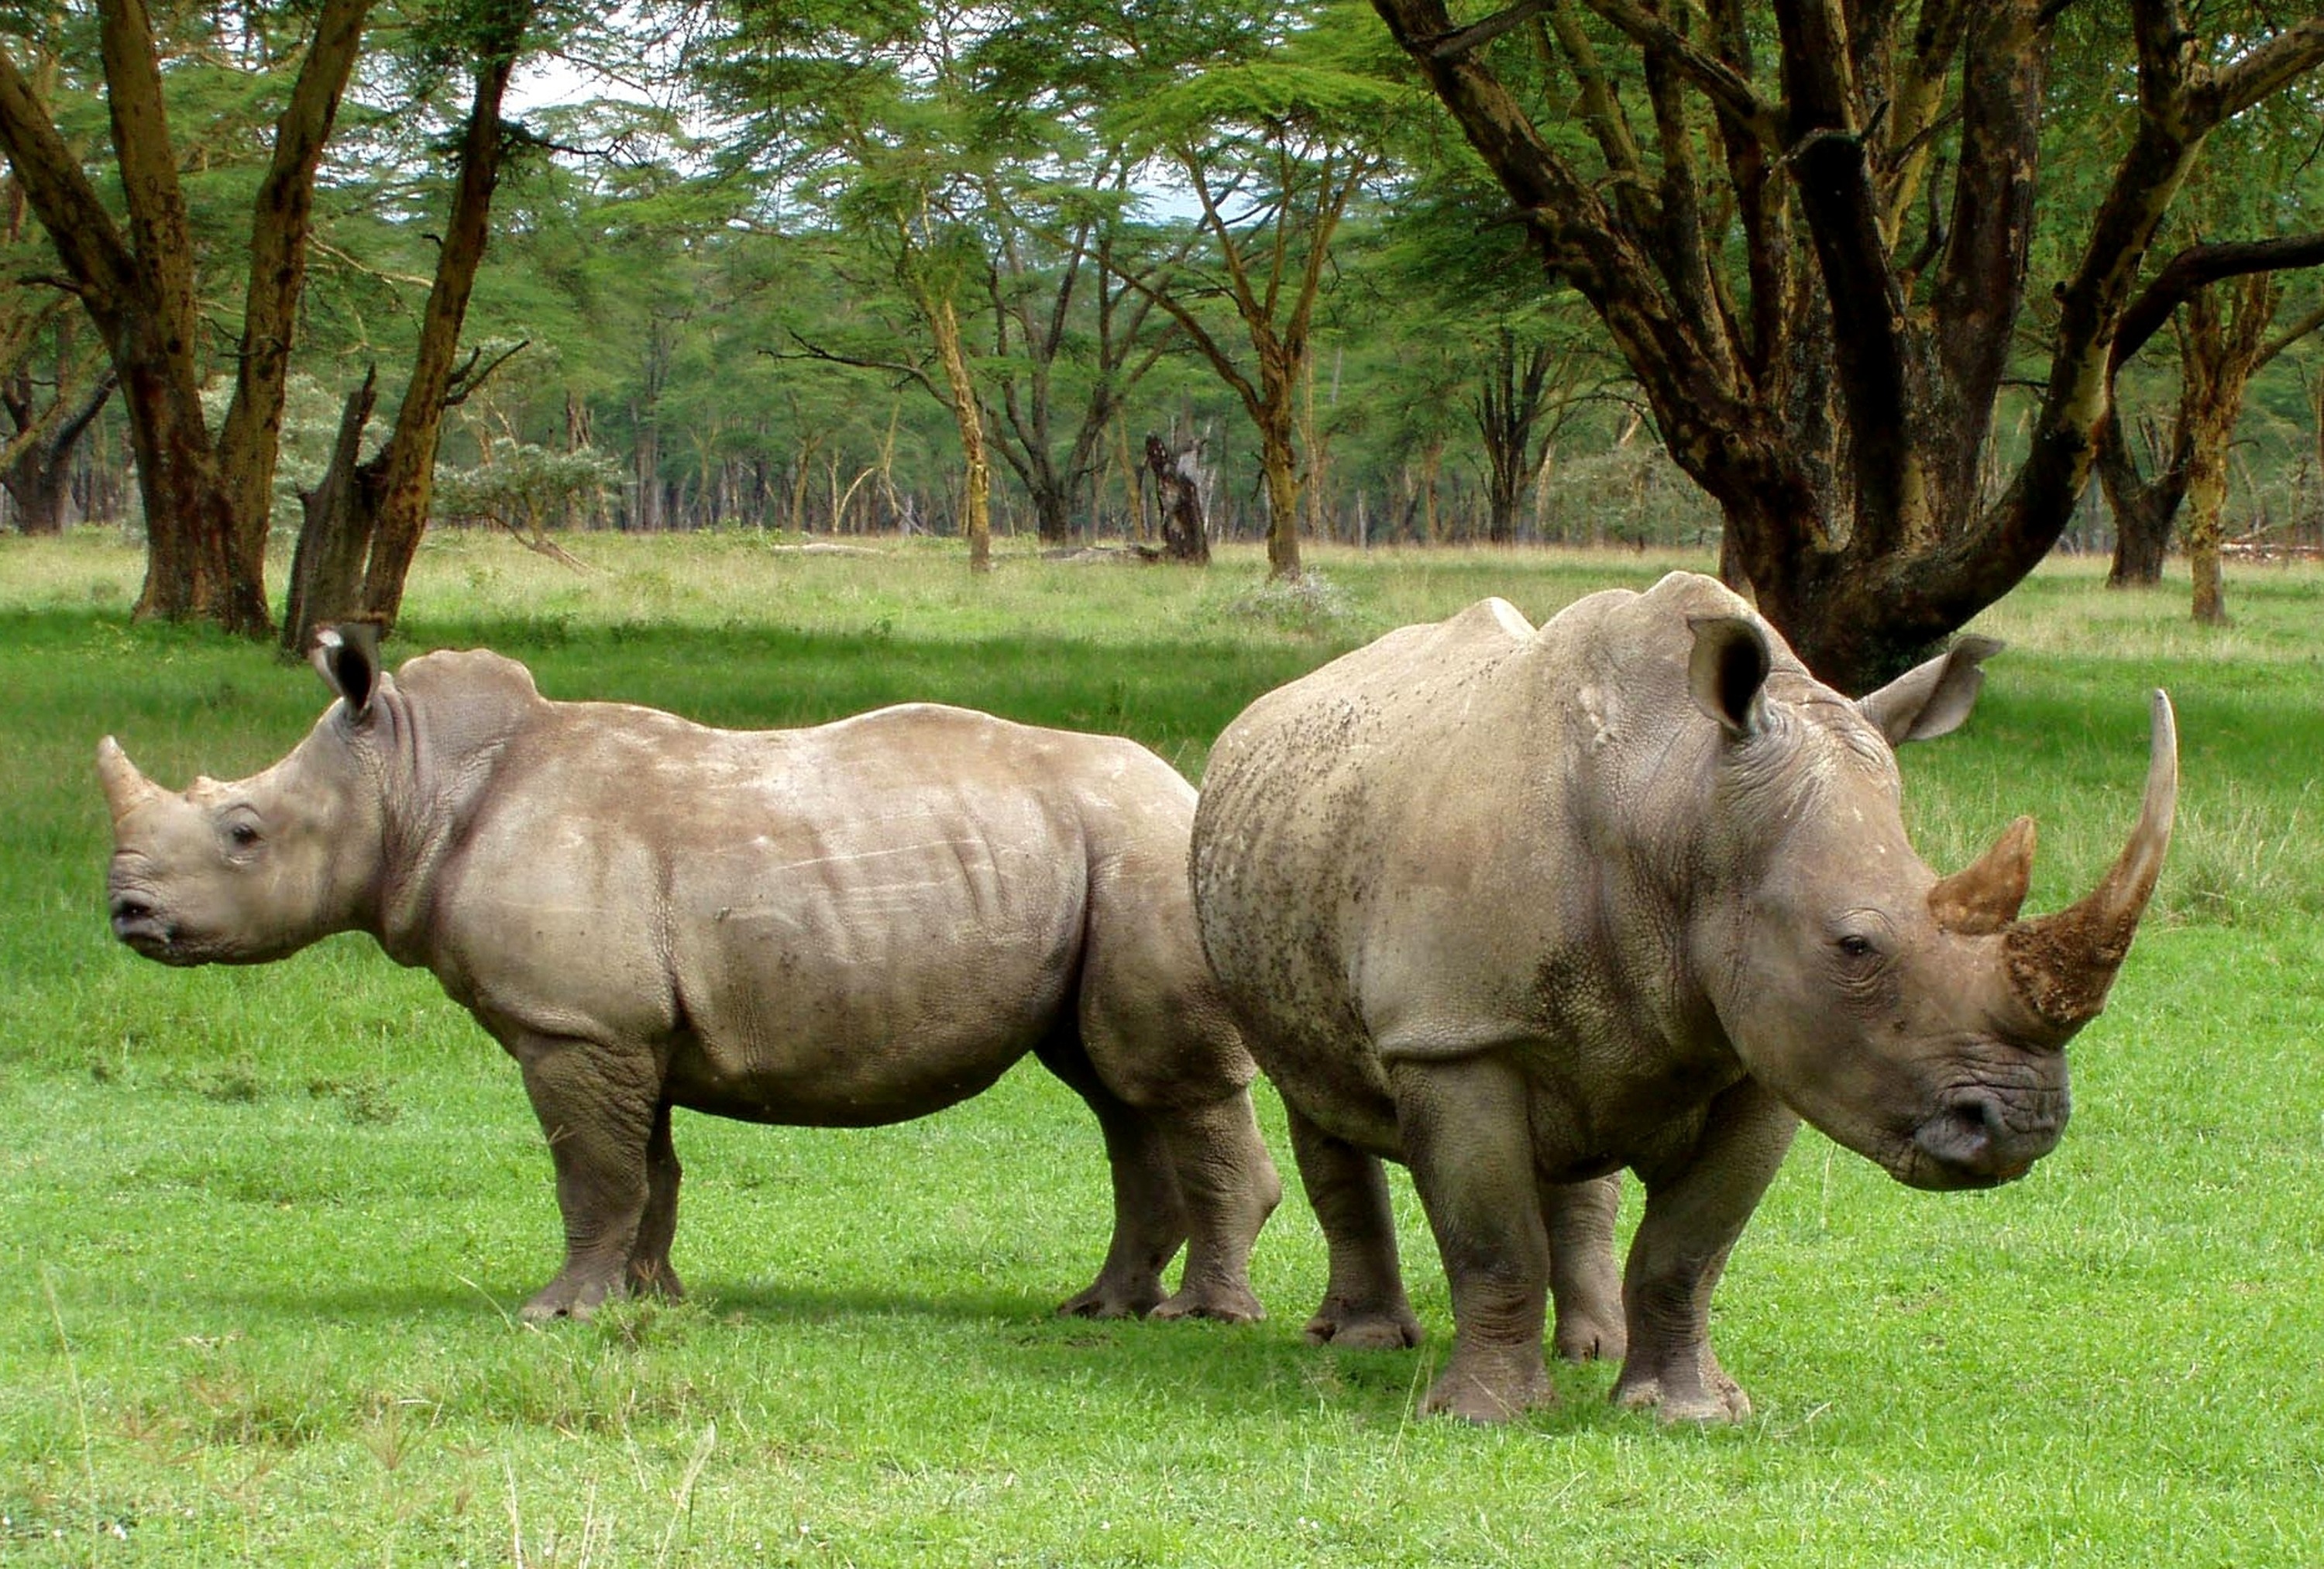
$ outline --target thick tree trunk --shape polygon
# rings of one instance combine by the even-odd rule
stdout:
[[[2221,569],[2221,549],[2227,484],[2225,457],[2228,446],[2224,437],[2215,441],[2199,438],[2190,465],[2186,498],[2186,546],[2192,583],[2191,618],[2200,624],[2223,625],[2227,623]]]
[[[2181,332],[2181,399],[2188,451],[2185,539],[2192,579],[2192,618],[2200,624],[2223,625],[2227,622],[2221,568],[2229,451],[2250,377],[2262,359],[2265,335],[2279,297],[2273,274],[2261,272],[2197,291],[2185,302]],[[2224,292],[2232,309],[2223,309],[2219,295]]]
[[[29,445],[0,476],[0,485],[5,485],[18,531],[28,536],[55,537],[63,533],[66,504],[69,491],[69,452],[53,453],[43,444]]]
[[[143,0],[98,0],[97,31],[113,150],[128,226],[122,231],[7,51],[0,47],[0,143],[110,353],[132,432],[148,537],[148,575],[134,612],[141,617],[208,620],[241,635],[265,636],[272,629],[263,586],[263,556],[286,365],[300,293],[314,175],[358,45],[369,0],[327,0],[318,12],[285,109],[276,124],[271,162],[254,207],[235,399],[215,442],[200,406],[196,363],[195,255],[152,31]]]
[[[1302,574],[1299,535],[1299,506],[1302,481],[1295,433],[1295,397],[1304,357],[1273,342],[1260,345],[1259,399],[1252,412],[1260,440],[1262,483],[1268,508],[1267,542],[1270,578],[1295,582]]]

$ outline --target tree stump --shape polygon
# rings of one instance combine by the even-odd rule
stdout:
[[[1159,437],[1149,432],[1146,438],[1146,466],[1154,477],[1162,532],[1164,558],[1196,565],[1207,565],[1209,558],[1208,539],[1200,491],[1199,446],[1190,446],[1174,454]]]

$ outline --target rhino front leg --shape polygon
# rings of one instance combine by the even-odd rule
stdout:
[[[666,1255],[669,1239],[645,1227],[652,1192],[649,1152],[658,1129],[667,1142],[667,1111],[661,1107],[658,1073],[646,1055],[610,1051],[595,1042],[527,1037],[510,1046],[521,1066],[527,1093],[549,1146],[566,1241],[566,1261],[558,1275],[525,1304],[521,1315],[530,1323],[567,1316],[586,1318],[602,1301],[627,1294],[632,1255]],[[670,1151],[666,1201],[655,1229],[675,1230],[676,1159]]]
[[[1630,1251],[1623,1289],[1628,1335],[1628,1356],[1610,1398],[1623,1407],[1652,1407],[1666,1421],[1739,1421],[1750,1414],[1749,1399],[1717,1361],[1707,1334],[1710,1301],[1726,1259],[1785,1155],[1797,1127],[1797,1117],[1755,1081],[1745,1079],[1711,1102],[1698,1137],[1682,1152],[1638,1166],[1648,1197]]]
[[[1570,1361],[1618,1360],[1624,1356],[1628,1343],[1619,1274],[1612,1248],[1621,1192],[1618,1174],[1589,1181],[1543,1186],[1542,1201],[1550,1242],[1550,1287],[1554,1319],[1554,1343],[1558,1356]]]
[[[1477,1423],[1505,1421],[1554,1398],[1544,1360],[1543,1339],[1550,1272],[1550,1244],[1540,1203],[1524,1080],[1514,1066],[1496,1053],[1483,1053],[1452,1060],[1391,1060],[1388,1073],[1406,1153],[1446,1269],[1455,1320],[1455,1343],[1450,1361],[1426,1398],[1424,1411],[1445,1411]]]
[[[1157,1108],[1152,1114],[1168,1147],[1188,1225],[1187,1255],[1178,1290],[1153,1309],[1157,1317],[1204,1316],[1233,1323],[1264,1319],[1264,1310],[1249,1283],[1248,1262],[1258,1234],[1281,1198],[1281,1183],[1259,1132],[1248,1088],[1204,1104]]]
[[[1149,1116],[1125,1102],[1101,1081],[1078,1039],[1061,1039],[1045,1045],[1036,1052],[1042,1063],[1083,1097],[1100,1123],[1107,1151],[1114,1197],[1114,1228],[1107,1256],[1095,1282],[1058,1306],[1059,1315],[1105,1318],[1145,1315],[1166,1299],[1160,1274],[1187,1237],[1186,1209],[1163,1133]]]
[[[1329,1273],[1323,1301],[1305,1329],[1309,1342],[1360,1349],[1400,1349],[1419,1344],[1423,1330],[1408,1302],[1402,1280],[1392,1209],[1384,1169],[1378,1157],[1329,1134],[1286,1103],[1287,1121],[1296,1163],[1328,1246]]]

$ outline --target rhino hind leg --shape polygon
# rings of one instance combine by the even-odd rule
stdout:
[[[1446,1270],[1456,1326],[1452,1353],[1422,1407],[1483,1424],[1508,1420],[1554,1399],[1544,1357],[1544,1332],[1551,1273],[1551,1243],[1541,1205],[1523,1078],[1515,1065],[1499,1053],[1484,1052],[1455,1058],[1419,1061],[1390,1057],[1388,1075],[1406,1154]]]
[[[1622,1359],[1627,1349],[1628,1334],[1613,1242],[1621,1192],[1618,1174],[1579,1183],[1544,1185],[1541,1201],[1550,1241],[1550,1286],[1554,1324],[1554,1344],[1559,1357],[1572,1361]]]
[[[615,1072],[602,1047],[578,1040],[525,1038],[510,1047],[521,1066],[527,1093],[549,1143],[556,1177],[556,1195],[566,1238],[566,1260],[558,1274],[523,1306],[520,1315],[527,1322],[589,1317],[602,1301],[625,1297],[650,1206],[649,1150],[655,1140],[659,1094],[650,1069],[635,1074]],[[669,1153],[670,1175],[659,1223],[675,1229],[676,1157]],[[644,1238],[650,1257],[656,1239],[649,1232]],[[668,1238],[658,1244],[666,1256]]]
[[[1297,1110],[1286,1104],[1296,1164],[1328,1245],[1329,1274],[1323,1300],[1305,1328],[1309,1342],[1360,1350],[1401,1349],[1418,1345],[1424,1334],[1404,1288],[1386,1174],[1379,1158],[1326,1132]]]
[[[1158,1108],[1152,1113],[1168,1149],[1187,1221],[1188,1243],[1179,1289],[1154,1308],[1156,1317],[1199,1316],[1233,1323],[1263,1320],[1264,1310],[1248,1281],[1248,1261],[1257,1236],[1282,1196],[1280,1181],[1259,1135],[1248,1088],[1195,1106]]]
[[[671,1108],[666,1101],[657,1107],[646,1152],[647,1198],[636,1235],[631,1248],[625,1274],[628,1291],[634,1295],[655,1295],[672,1300],[682,1299],[685,1290],[669,1260],[675,1232],[682,1169],[675,1151],[670,1125]]]
[[[1144,1316],[1166,1300],[1161,1273],[1187,1237],[1186,1210],[1166,1139],[1152,1119],[1120,1098],[1100,1080],[1078,1038],[1058,1038],[1044,1044],[1036,1053],[1044,1065],[1081,1095],[1099,1121],[1105,1143],[1114,1195],[1114,1227],[1108,1253],[1096,1280],[1057,1307],[1061,1315],[1104,1318]]]

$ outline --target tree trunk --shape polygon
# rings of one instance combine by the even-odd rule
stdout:
[[[2227,624],[2221,570],[2221,550],[2227,479],[2224,457],[2228,447],[2223,438],[2217,442],[2199,441],[2196,454],[2190,462],[2186,499],[2186,545],[2192,582],[2191,612],[2195,623],[2209,625]]]
[[[1262,482],[1268,503],[1267,546],[1270,578],[1296,582],[1302,575],[1298,523],[1302,480],[1296,445],[1294,403],[1298,375],[1305,356],[1271,344],[1260,345],[1259,399],[1252,412],[1260,440]]]
[[[1210,558],[1207,527],[1200,497],[1199,446],[1189,446],[1174,455],[1158,436],[1149,433],[1145,439],[1146,464],[1154,478],[1165,558],[1196,565],[1207,565]]]
[[[406,580],[428,520],[442,420],[446,409],[466,392],[456,387],[455,362],[465,314],[488,239],[490,207],[510,138],[499,111],[532,11],[532,0],[485,0],[476,23],[480,29],[470,109],[462,132],[455,188],[409,380],[391,438],[380,456],[377,521],[364,584],[364,613],[386,636],[399,618]]]
[[[316,488],[301,493],[302,524],[294,552],[281,645],[295,657],[308,653],[318,627],[362,617],[364,568],[377,530],[379,467],[359,464],[360,443],[375,404],[376,368],[371,368],[360,388],[347,395],[331,458]]]
[[[2227,624],[2221,563],[2229,452],[2250,377],[2263,357],[2264,338],[2280,295],[2273,274],[2263,272],[2197,291],[2185,302],[2181,332],[2182,401],[2188,457],[2186,487],[2186,541],[2193,583],[2191,614],[2197,623]],[[2227,291],[2232,311],[2224,310],[2218,295]]]
[[[1524,495],[1545,457],[1546,442],[1536,449],[1533,435],[1540,419],[1551,362],[1549,346],[1536,342],[1521,349],[1514,331],[1505,326],[1497,329],[1481,386],[1471,402],[1471,414],[1487,457],[1487,540],[1500,546],[1515,540],[1517,512]]]
[[[29,366],[21,366],[0,390],[0,399],[16,432],[1,446],[9,455],[0,469],[0,488],[5,488],[14,509],[18,529],[26,535],[57,536],[62,534],[75,452],[82,438],[111,397],[115,381],[109,367],[78,390],[69,389],[71,332],[68,324],[58,335],[58,396],[44,408],[38,406]]]
[[[984,438],[982,404],[967,364],[956,313],[948,299],[936,298],[924,313],[930,326],[945,377],[947,401],[954,415],[963,450],[964,471],[961,527],[968,548],[972,573],[986,573],[991,568],[991,469]]]
[[[2101,432],[2097,462],[2102,487],[2116,523],[2116,545],[2107,583],[2108,587],[2152,586],[2161,582],[2174,519],[2187,489],[2186,410],[2182,407],[2173,422],[2172,459],[2162,472],[2150,479],[2142,475],[2117,410],[2112,407]]]
[[[51,454],[43,444],[29,445],[0,476],[0,485],[5,485],[18,531],[28,536],[55,537],[63,533],[66,502],[69,494],[69,453]]]
[[[194,249],[150,18],[142,0],[99,0],[97,27],[115,162],[128,226],[124,235],[14,60],[0,48],[0,144],[108,349],[131,427],[148,540],[148,575],[134,611],[141,617],[210,621],[241,635],[265,636],[272,629],[263,586],[266,513],[281,420],[282,376],[300,295],[313,178],[355,55],[369,0],[329,0],[321,7],[274,134],[271,162],[254,205],[235,396],[220,435],[213,441],[198,397]]]

